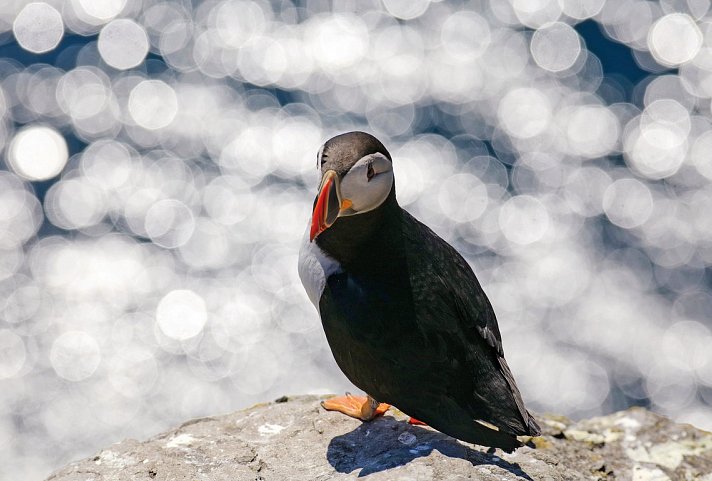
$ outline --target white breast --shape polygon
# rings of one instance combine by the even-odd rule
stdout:
[[[334,273],[340,272],[341,266],[337,261],[330,257],[314,242],[309,242],[309,228],[308,226],[302,239],[299,255],[298,268],[299,276],[309,298],[319,312],[319,301],[324,290],[327,278]]]

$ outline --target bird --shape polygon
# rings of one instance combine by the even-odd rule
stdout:
[[[318,311],[330,349],[340,370],[367,396],[339,396],[323,401],[321,406],[368,422],[394,406],[411,418],[412,423],[425,424],[458,440],[511,452],[522,445],[516,436],[538,436],[541,430],[533,416],[527,411],[512,373],[505,360],[501,336],[494,310],[468,262],[453,247],[397,204],[392,156],[377,138],[365,132],[353,131],[330,138],[317,152],[317,168],[321,177],[309,224],[299,249],[298,274],[309,298]]]

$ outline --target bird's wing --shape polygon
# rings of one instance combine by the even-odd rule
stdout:
[[[499,356],[504,356],[500,332],[495,315],[491,305],[467,261],[451,246],[426,226],[406,212],[404,218],[404,232],[407,242],[415,254],[409,258],[409,264],[421,263],[414,271],[418,273],[418,277],[412,279],[414,292],[432,302],[439,304],[444,301],[440,308],[445,310],[438,318],[439,322],[449,318],[453,323],[440,324],[441,329],[464,329],[468,332],[477,332],[495,352]]]
[[[417,262],[421,263],[410,278],[415,298],[420,300],[432,315],[425,318],[423,328],[428,331],[425,335],[432,338],[434,333],[446,337],[449,351],[446,355],[457,357],[469,368],[468,373],[471,377],[474,403],[492,408],[491,419],[483,419],[516,434],[535,434],[539,429],[524,406],[522,399],[511,372],[504,358],[501,336],[493,309],[469,264],[454,248],[413,217],[406,213],[404,217],[404,234],[407,242],[418,255],[411,256],[408,263]],[[481,381],[483,376],[489,376],[485,383]]]

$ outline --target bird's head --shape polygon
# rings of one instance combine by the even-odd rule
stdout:
[[[317,196],[315,200],[310,231],[310,241],[314,240],[317,236],[336,222],[338,218],[357,215],[375,210],[387,199],[393,187],[394,181],[391,156],[380,141],[367,133],[355,131],[339,135],[330,139],[318,150],[317,161],[322,177]]]

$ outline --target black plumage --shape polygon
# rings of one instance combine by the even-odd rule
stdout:
[[[504,358],[501,337],[493,309],[469,265],[457,251],[398,205],[394,183],[386,200],[372,211],[340,218],[314,239],[321,250],[340,263],[340,270],[329,276],[319,302],[321,318],[330,347],[339,366],[351,382],[380,402],[392,404],[406,413],[449,435],[468,442],[510,450],[520,445],[516,435],[539,435],[539,427],[525,407],[511,372]],[[379,141],[365,133],[349,133],[325,143],[322,170],[333,169],[342,177],[352,164],[365,155],[376,152],[391,157]],[[496,426],[497,430],[484,426],[477,419]]]

